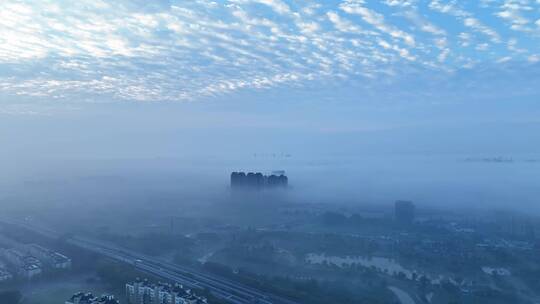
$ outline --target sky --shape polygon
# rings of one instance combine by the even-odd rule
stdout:
[[[238,151],[242,145],[252,145],[254,150],[359,152],[364,151],[438,152],[503,154],[540,152],[540,146],[532,139],[540,128],[540,0],[487,0],[471,1],[425,0],[339,0],[317,1],[282,0],[98,1],[27,1],[7,0],[0,3],[0,142],[11,155],[44,153],[90,155],[167,155],[188,151]],[[176,138],[184,136],[190,147],[172,144]]]
[[[0,92],[9,95],[56,99],[155,101],[175,101],[198,100],[233,92],[276,88],[329,87],[349,81],[368,90],[372,85],[428,75],[433,87],[460,84],[464,77],[471,81],[480,81],[491,73],[508,73],[511,79],[516,69],[537,72],[540,59],[540,2],[536,0],[425,1],[403,0],[366,1],[362,0],[323,1],[246,0],[141,1],[8,1],[0,3]],[[414,90],[412,83],[406,86]]]
[[[364,0],[242,0],[124,1],[0,0],[0,193],[29,192],[36,181],[57,181],[60,192],[72,186],[66,181],[87,176],[118,176],[144,184],[180,186],[178,175],[204,188],[204,183],[195,182],[202,175],[212,176],[213,187],[224,188],[230,171],[280,169],[288,171],[292,185],[307,192],[350,199],[391,202],[398,198],[434,203],[537,205],[540,153],[540,0]],[[501,157],[514,158],[513,165],[463,161],[469,157]],[[109,177],[98,188],[116,187]],[[51,183],[42,183],[44,190],[37,197],[45,196]],[[324,177],[332,175],[332,184]]]

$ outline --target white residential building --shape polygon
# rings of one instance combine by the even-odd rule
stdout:
[[[57,269],[67,269],[71,267],[71,259],[57,252],[48,249],[39,245],[35,244],[28,244],[23,246],[23,250],[28,254],[34,256],[38,258],[42,261],[48,266]]]
[[[178,284],[174,285],[164,283],[152,284],[145,280],[138,280],[134,282],[126,284],[126,295],[128,300],[128,304],[203,304],[208,302],[204,297],[196,296],[190,289],[184,289],[182,285]]]
[[[20,276],[30,279],[31,278],[42,273],[42,266],[40,261],[36,258],[32,256],[15,249],[5,249],[0,252],[1,256],[9,263],[18,268],[18,272]]]

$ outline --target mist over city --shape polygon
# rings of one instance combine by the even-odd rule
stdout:
[[[323,1],[267,0],[120,1],[8,0],[0,2],[0,304],[353,304],[540,303],[540,2],[533,0],[428,1],[406,0],[335,0]]]

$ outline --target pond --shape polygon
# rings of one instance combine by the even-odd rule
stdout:
[[[359,265],[370,268],[373,267],[380,271],[393,275],[402,272],[408,279],[412,279],[414,271],[405,268],[396,261],[392,259],[381,257],[372,257],[350,256],[343,257],[333,256],[327,256],[324,254],[309,253],[306,257],[306,261],[311,264],[321,264],[326,263],[335,265],[341,268],[349,267],[355,265]]]

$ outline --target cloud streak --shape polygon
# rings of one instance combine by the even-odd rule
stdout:
[[[478,62],[508,64],[509,59],[535,63],[540,52],[539,38],[536,33],[540,3],[508,0],[501,6],[479,4],[467,10],[456,1],[446,2],[435,0],[429,2],[389,0],[379,4],[358,0],[346,0],[323,4],[315,1],[255,0],[212,1],[208,0],[151,2],[137,1],[29,1],[7,1],[0,3],[0,92],[13,96],[29,96],[37,98],[83,100],[185,101],[222,96],[233,92],[286,87],[302,88],[317,84],[348,81],[365,82],[397,76],[404,70],[430,71],[437,70],[444,73]],[[440,22],[439,14],[450,16],[459,22],[460,27],[447,27],[447,22]],[[509,24],[514,31],[512,36],[505,37],[503,29]],[[483,20],[479,16],[488,16],[487,9],[493,19]],[[508,47],[497,47],[503,43]]]

